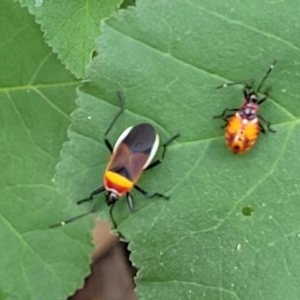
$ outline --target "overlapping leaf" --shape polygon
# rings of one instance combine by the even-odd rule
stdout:
[[[86,1],[82,0],[74,1],[55,1],[33,0],[18,0],[21,4],[26,6],[32,14],[34,14],[37,22],[41,25],[46,42],[51,46],[62,62],[72,73],[81,78],[85,77],[86,70],[86,66],[90,59],[95,48],[95,39],[100,33],[100,25],[101,21],[115,13],[121,2],[120,0],[98,0]]]
[[[66,200],[56,192],[56,188],[51,181],[62,144],[66,139],[66,130],[70,123],[69,113],[74,109],[75,88],[79,83],[63,67],[45,44],[39,28],[27,11],[11,1],[5,0],[0,3],[0,22],[1,40],[0,55],[1,59],[0,78],[0,100],[1,106],[0,127],[1,153],[0,162],[1,166],[0,195],[0,237],[1,241],[0,256],[0,299],[64,299],[83,283],[83,277],[88,273],[91,247],[91,238],[86,226],[78,225],[76,234],[73,232],[49,231],[49,225],[58,220],[54,217],[65,207]]]
[[[126,112],[110,134],[112,142],[129,125],[146,121],[154,124],[164,140],[179,131],[182,138],[171,145],[163,164],[145,174],[139,184],[147,190],[163,192],[172,196],[169,202],[160,199],[149,201],[134,192],[138,211],[132,215],[123,200],[116,207],[116,217],[121,232],[130,242],[133,263],[140,268],[137,279],[137,292],[140,299],[298,299],[299,273],[299,194],[299,157],[298,152],[300,136],[299,124],[300,108],[298,96],[299,35],[291,20],[295,19],[295,3],[288,6],[284,3],[265,3],[255,4],[249,1],[237,4],[233,1],[215,3],[210,1],[139,1],[136,8],[131,8],[106,22],[98,42],[98,55],[89,70],[90,83],[82,87],[77,103],[79,107],[73,115],[74,121],[70,136],[71,140],[65,147],[57,178],[62,187],[68,183],[69,196],[84,196],[101,184],[101,177],[109,156],[101,137],[118,109],[117,90],[126,96]],[[261,114],[272,123],[277,132],[261,136],[252,150],[244,155],[232,155],[225,146],[221,121],[212,119],[213,115],[220,114],[225,107],[238,107],[243,100],[241,86],[220,90],[214,88],[226,82],[255,79],[256,87],[275,57],[279,62],[264,87],[272,86],[269,99],[261,108]]]

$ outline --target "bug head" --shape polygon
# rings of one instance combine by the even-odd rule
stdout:
[[[257,104],[260,100],[256,92],[253,91],[248,94],[247,95],[246,100],[248,104],[255,103],[253,104]]]
[[[105,195],[106,202],[108,206],[112,205],[118,200],[119,196],[116,192],[112,191],[107,191]]]

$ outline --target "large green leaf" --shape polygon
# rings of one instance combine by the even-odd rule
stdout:
[[[45,299],[64,299],[83,283],[83,278],[89,271],[90,252],[92,248],[90,234],[86,227],[78,223],[76,235],[73,231],[49,231],[49,225],[58,220],[54,217],[66,206],[66,200],[57,192],[52,180],[62,143],[67,139],[66,130],[70,123],[69,113],[74,109],[75,89],[78,83],[63,67],[45,44],[39,28],[28,13],[10,0],[3,0],[0,4],[0,30],[1,40],[0,55],[1,59],[0,78],[0,132],[1,148],[0,161],[1,167],[0,192],[1,196],[0,205],[0,299],[40,300]]]
[[[92,52],[95,48],[95,39],[100,33],[100,22],[104,19],[116,12],[122,1],[120,0],[93,0],[89,1],[85,0],[69,1],[25,0],[18,0],[21,4],[27,6],[31,14],[35,15],[36,21],[40,24],[43,31],[46,42],[51,46],[62,62],[73,73],[78,77],[85,77],[86,66],[90,59]]]
[[[138,184],[146,190],[163,192],[172,196],[169,202],[160,199],[144,200],[142,195],[133,191],[138,212],[131,214],[124,200],[117,204],[115,214],[121,232],[130,242],[132,262],[140,269],[136,280],[139,299],[299,299],[300,259],[299,242],[300,180],[298,175],[300,138],[299,122],[300,110],[298,91],[299,71],[299,26],[297,10],[298,2],[284,3],[222,1],[144,1],[137,2],[137,7],[121,11],[118,18],[111,18],[102,26],[102,34],[98,42],[98,55],[89,69],[90,82],[82,86],[77,103],[79,107],[73,114],[74,122],[70,132],[70,142],[65,145],[56,178],[61,189],[71,198],[80,199],[102,184],[102,175],[109,157],[102,138],[108,125],[118,110],[117,91],[122,91],[126,98],[126,111],[110,133],[112,142],[127,126],[145,121],[154,124],[164,140],[179,131],[182,136],[169,149],[162,165],[145,173]],[[265,87],[272,86],[269,100],[262,105],[261,114],[272,123],[277,132],[260,136],[255,146],[246,155],[233,155],[225,146],[221,121],[212,119],[213,115],[220,114],[225,107],[239,107],[243,101],[242,86],[216,90],[216,86],[228,82],[254,79],[257,86],[274,58],[279,60]]]

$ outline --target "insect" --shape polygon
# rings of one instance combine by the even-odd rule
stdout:
[[[103,186],[93,191],[87,198],[77,201],[78,205],[92,200],[94,196],[103,192],[105,193],[105,200],[110,209],[110,217],[115,228],[117,227],[113,215],[113,208],[120,197],[125,196],[130,209],[133,213],[135,211],[133,195],[130,192],[133,188],[148,198],[152,198],[156,196],[167,199],[170,198],[158,192],[148,193],[136,184],[143,172],[152,168],[161,163],[165,156],[167,147],[172,141],[179,137],[179,133],[168,140],[163,146],[163,150],[161,158],[153,162],[152,161],[159,147],[159,136],[156,132],[153,126],[147,123],[142,123],[128,128],[119,136],[113,148],[107,137],[108,134],[117,120],[124,111],[124,100],[120,92],[118,94],[120,105],[120,110],[111,123],[104,135],[104,142],[111,154],[111,156],[103,176]],[[89,211],[62,222],[50,226],[50,228],[64,225],[94,212],[98,210],[98,206],[94,205]]]
[[[234,153],[243,153],[249,150],[255,143],[260,132],[265,134],[266,130],[260,121],[265,122],[268,130],[272,133],[276,131],[270,128],[271,123],[266,120],[258,113],[259,107],[268,97],[268,92],[264,92],[264,97],[260,99],[258,94],[265,81],[273,69],[277,61],[275,60],[270,66],[268,70],[258,86],[257,90],[254,90],[252,86],[244,82],[227,83],[216,88],[221,88],[243,83],[244,87],[243,92],[245,101],[240,108],[224,109],[223,114],[213,117],[223,119],[226,123],[220,128],[226,128],[225,139],[228,148]]]

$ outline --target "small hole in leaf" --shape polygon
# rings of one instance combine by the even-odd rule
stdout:
[[[251,215],[253,211],[253,209],[251,207],[247,206],[245,207],[243,207],[242,212],[243,215],[246,216],[251,216]]]

